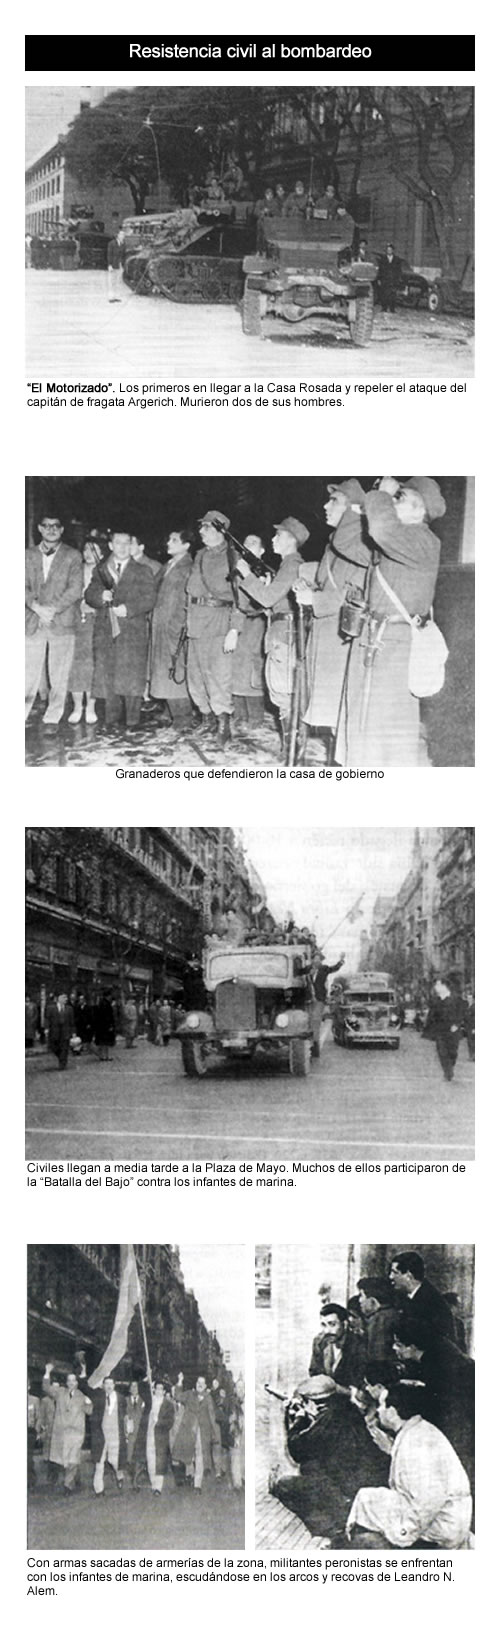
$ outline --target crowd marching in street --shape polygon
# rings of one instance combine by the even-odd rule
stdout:
[[[199,1375],[190,1386],[180,1372],[174,1384],[166,1375],[118,1384],[110,1374],[97,1387],[89,1385],[85,1365],[77,1356],[74,1370],[59,1375],[48,1360],[38,1394],[30,1389],[28,1396],[28,1483],[32,1490],[43,1484],[68,1496],[83,1488],[82,1455],[90,1455],[93,1466],[93,1492],[99,1498],[106,1490],[106,1465],[111,1472],[111,1481],[118,1492],[138,1492],[147,1487],[158,1497],[164,1490],[200,1492],[206,1480],[210,1486],[220,1482],[241,1492],[245,1477],[244,1434],[244,1384],[241,1378],[226,1388],[215,1378],[209,1387],[204,1376]]]

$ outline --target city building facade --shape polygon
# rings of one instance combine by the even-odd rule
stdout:
[[[386,970],[408,999],[414,999],[438,973],[455,975],[463,988],[474,988],[474,828],[422,828],[415,831],[410,869],[394,899],[381,898],[375,903],[370,933],[362,936],[359,968]]]
[[[95,1369],[110,1339],[116,1312],[120,1279],[120,1245],[29,1245],[28,1250],[28,1358],[31,1383],[40,1385],[46,1361],[50,1359],[62,1377],[75,1367],[77,1353],[83,1355],[88,1373]],[[170,1245],[135,1245],[148,1350],[153,1375],[167,1376],[173,1383],[182,1370],[186,1388],[195,1382],[198,1375],[231,1383],[231,1374],[215,1331],[204,1324],[194,1292],[185,1286],[178,1247]],[[129,1328],[128,1348],[115,1372],[117,1380],[127,1382],[146,1373],[144,1341],[140,1315],[136,1309]]]
[[[181,1003],[187,975],[201,961],[204,934],[212,928],[215,915],[232,906],[249,915],[256,897],[254,873],[247,868],[243,851],[230,828],[98,828],[94,829],[36,828],[26,831],[26,990],[43,1011],[48,997],[55,992],[83,991],[93,999],[106,988],[119,1001],[131,989],[146,1009],[153,998],[165,993]]]

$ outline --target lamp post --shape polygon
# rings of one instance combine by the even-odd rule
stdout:
[[[150,131],[154,145],[157,169],[158,191],[158,206],[160,212],[162,209],[162,184],[160,168],[159,152],[155,129],[150,115],[148,115],[143,123],[146,128]]]

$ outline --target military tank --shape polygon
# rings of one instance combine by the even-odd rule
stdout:
[[[358,346],[367,346],[372,334],[376,265],[354,259],[351,248],[355,221],[345,212],[329,220],[323,212],[313,212],[312,217],[264,218],[262,225],[265,246],[262,254],[246,257],[244,261],[245,280],[242,319],[244,333],[258,336],[272,330],[273,319],[291,324],[302,324],[319,319],[329,324],[328,331],[340,320],[347,323],[352,343]]]
[[[254,249],[256,233],[252,202],[213,202],[205,200],[196,205],[125,220],[122,227],[124,238],[124,279],[138,295],[153,294],[182,304],[239,304],[243,294],[243,259]]]

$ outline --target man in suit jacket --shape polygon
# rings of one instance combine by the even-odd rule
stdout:
[[[142,697],[146,686],[149,636],[148,617],[153,608],[155,599],[155,584],[146,562],[133,559],[131,534],[120,531],[113,532],[110,539],[110,556],[104,565],[96,569],[86,593],[87,604],[96,610],[95,633],[95,662],[92,697],[105,700],[107,727],[118,722],[122,697],[125,702],[126,725],[131,729],[139,724]]]
[[[335,1383],[346,1390],[361,1383],[364,1370],[365,1359],[363,1342],[358,1338],[354,1337],[347,1327],[348,1312],[342,1305],[333,1302],[325,1303],[320,1312],[322,1331],[314,1338],[309,1369],[309,1377],[324,1375],[334,1379]]]
[[[400,1378],[415,1384],[425,1384],[419,1407],[422,1415],[444,1433],[456,1451],[467,1473],[472,1491],[474,1486],[475,1380],[475,1361],[446,1338],[436,1335],[433,1329],[413,1320],[410,1309],[402,1315],[394,1334],[394,1350],[400,1369]]]
[[[125,1419],[125,1429],[127,1445],[127,1461],[130,1469],[132,1465],[139,1427],[145,1407],[145,1403],[139,1392],[139,1385],[136,1380],[132,1380],[126,1402]]]
[[[77,551],[63,543],[64,528],[59,519],[45,515],[39,525],[40,545],[26,550],[25,599],[25,718],[29,716],[46,667],[49,681],[49,699],[43,720],[46,725],[57,725],[63,716],[70,669],[73,657],[83,580],[83,563]]]
[[[49,1361],[46,1365],[42,1386],[43,1392],[55,1400],[55,1414],[51,1440],[49,1461],[64,1468],[64,1489],[67,1494],[75,1491],[80,1463],[81,1450],[84,1442],[86,1414],[91,1410],[90,1402],[79,1389],[77,1376],[73,1371],[67,1374],[65,1387],[60,1387],[58,1383],[52,1383],[53,1365]]]
[[[425,1277],[425,1271],[423,1259],[418,1252],[409,1251],[400,1253],[393,1258],[390,1268],[389,1279],[395,1293],[395,1298],[398,1306],[404,1309],[406,1315],[410,1310],[413,1323],[430,1327],[436,1334],[455,1342],[455,1333],[452,1313],[445,1299]]]
[[[79,1389],[92,1401],[91,1429],[91,1452],[94,1469],[93,1487],[96,1496],[104,1494],[104,1475],[106,1463],[113,1469],[118,1489],[122,1490],[124,1481],[123,1466],[127,1457],[125,1426],[126,1400],[116,1391],[114,1379],[111,1375],[104,1378],[102,1387],[91,1388],[83,1369],[79,1376]]]
[[[380,303],[383,309],[394,313],[397,300],[398,290],[402,281],[402,260],[395,255],[393,243],[387,243],[386,252],[380,259],[378,267],[377,290]]]
[[[134,1478],[134,1485],[136,1489],[146,1465],[152,1493],[161,1495],[165,1476],[170,1462],[170,1435],[175,1419],[175,1408],[167,1383],[162,1380],[157,1380],[152,1383],[152,1391],[149,1381],[141,1384],[139,1390],[143,1405],[133,1456]]]
[[[71,1035],[72,1036],[74,1029],[74,1022],[73,1011],[66,994],[60,993],[55,1001],[49,1004],[47,1015],[49,1048],[57,1057],[60,1070],[67,1067]]]

